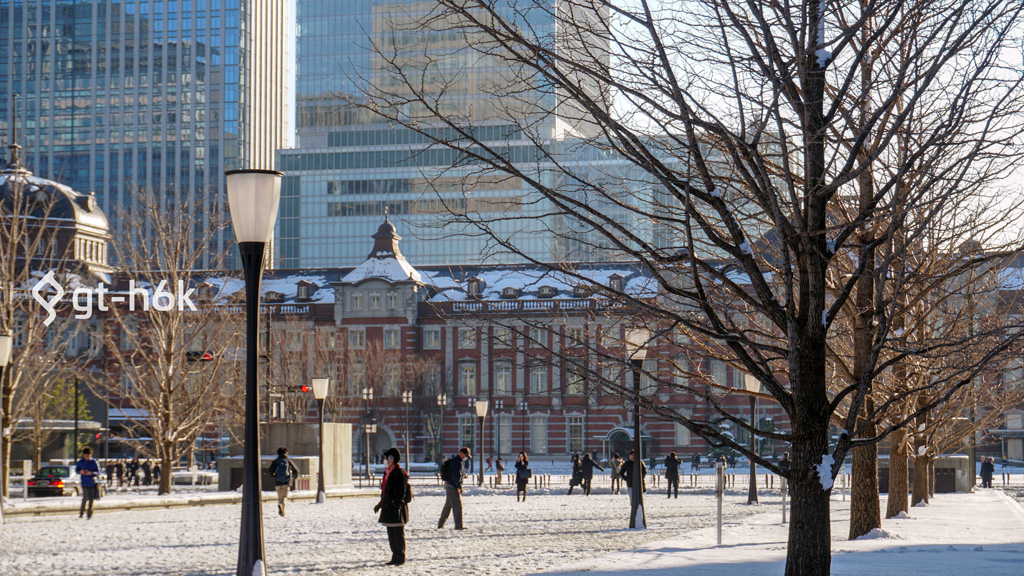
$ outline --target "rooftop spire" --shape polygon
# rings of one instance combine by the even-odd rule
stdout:
[[[7,147],[10,151],[10,159],[7,165],[7,169],[12,170],[24,170],[20,163],[19,152],[21,147],[17,142],[17,127],[18,105],[18,95],[14,93],[14,107],[12,123],[12,135],[11,142]]]
[[[389,220],[387,206],[384,212],[385,217],[384,221],[379,227],[376,233],[371,236],[375,242],[369,258],[387,258],[392,257],[403,258],[399,249],[399,240],[402,238],[397,233],[394,225]]]

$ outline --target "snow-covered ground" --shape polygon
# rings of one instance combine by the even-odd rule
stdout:
[[[938,494],[929,506],[913,508],[907,518],[883,520],[881,529],[854,541],[846,539],[849,523],[849,503],[832,498],[832,576],[923,576],[950,575],[1019,576],[1024,573],[1024,510],[1000,490],[980,489],[976,493]],[[746,517],[740,522],[726,526],[722,546],[716,546],[715,529],[700,529],[681,536],[647,544],[634,550],[609,555],[585,562],[572,563],[544,573],[564,576],[614,574],[618,576],[764,576],[784,574],[787,528],[774,512]]]
[[[709,490],[684,490],[678,499],[666,499],[662,490],[649,490],[646,499],[647,531],[627,531],[629,499],[599,486],[591,497],[566,496],[564,486],[532,491],[526,503],[517,503],[512,493],[470,487],[464,499],[466,531],[435,529],[443,499],[439,488],[418,487],[411,507],[412,523],[407,529],[409,563],[398,569],[382,565],[389,557],[385,532],[371,510],[376,498],[332,500],[320,505],[308,501],[289,503],[287,518],[276,516],[272,502],[264,505],[265,554],[270,574],[331,575],[337,574],[518,575],[540,573],[577,574],[581,572],[639,576],[742,576],[783,574],[787,525],[781,523],[778,491],[761,490],[761,506],[746,507],[745,489],[727,490],[723,547],[715,546],[715,501]],[[234,572],[237,555],[240,511],[237,504],[201,507],[98,513],[89,522],[73,516],[9,517],[0,530],[0,575],[226,575]],[[1024,559],[1024,510],[1001,490],[980,490],[974,494],[940,494],[926,507],[912,509],[909,519],[883,520],[882,532],[869,538],[848,542],[849,498],[832,497],[833,574],[885,576],[950,575],[1020,576]]]
[[[364,498],[329,501],[320,505],[309,502],[290,503],[285,518],[277,516],[273,504],[264,504],[265,557],[271,574],[333,575],[338,573],[367,574],[492,574],[506,576],[535,572],[617,551],[632,549],[644,543],[714,524],[714,498],[708,493],[689,493],[670,500],[649,490],[646,509],[648,531],[628,531],[629,500],[625,494],[564,495],[564,488],[532,492],[525,503],[516,503],[513,492],[470,489],[464,499],[466,531],[456,532],[450,519],[445,530],[435,529],[443,501],[439,488],[418,488],[411,508],[412,524],[407,527],[408,563],[401,570],[383,565],[390,557],[384,528],[377,523],[372,508],[377,500]],[[0,575],[205,575],[233,574],[237,557],[240,508],[234,504],[180,509],[97,513],[91,521],[79,520],[76,516],[10,517],[0,530]],[[779,494],[762,494],[763,507],[746,507],[744,491],[731,492],[725,507],[726,517],[734,519],[778,507]]]

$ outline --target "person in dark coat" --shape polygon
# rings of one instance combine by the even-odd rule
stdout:
[[[87,513],[87,519],[91,519],[93,512],[93,502],[98,496],[99,487],[96,480],[99,475],[99,467],[96,461],[91,458],[91,449],[87,447],[82,450],[82,457],[76,464],[76,473],[80,475],[82,498],[80,508],[79,519]]]
[[[114,461],[108,461],[105,468],[106,474],[106,480],[108,487],[112,487],[114,482],[115,474],[115,469],[116,469]]]
[[[139,486],[139,470],[141,466],[137,456],[129,463],[128,470],[128,485],[130,486],[134,483],[135,486]]]
[[[675,498],[678,498],[679,480],[680,482],[679,469],[681,462],[675,451],[671,451],[669,456],[665,458],[665,476],[667,483],[667,497],[671,498],[673,494],[673,486]]]
[[[124,482],[125,466],[123,460],[118,460],[115,465],[115,472],[117,479],[118,487],[124,486]]]
[[[580,457],[578,453],[574,453],[572,456],[572,475],[570,479],[569,489],[567,494],[571,495],[575,486],[582,484],[582,473]]]
[[[784,453],[778,464],[780,469],[784,472],[788,472],[790,470],[791,462],[789,456],[789,452],[784,452]]]
[[[404,527],[409,519],[409,512],[408,505],[412,498],[412,494],[407,474],[400,466],[401,455],[398,449],[391,448],[383,453],[387,465],[381,484],[381,501],[374,507],[375,512],[380,512],[378,522],[386,526],[392,557],[387,565],[401,565],[405,563],[405,540]]]
[[[621,489],[621,478],[620,469],[624,462],[620,455],[616,451],[613,455],[610,465],[611,487],[613,494],[619,494]]]
[[[503,475],[505,468],[504,464],[504,460],[499,456],[495,459],[496,480],[496,484],[501,485],[503,480]]]
[[[532,473],[529,467],[529,461],[525,452],[520,452],[514,466],[516,470],[516,486],[517,502],[520,501],[520,492],[522,492],[522,501],[525,502],[527,487]]]
[[[701,462],[701,458],[699,454],[694,454],[691,459],[691,472],[695,471],[699,471]]]
[[[443,479],[446,493],[446,500],[438,524],[438,529],[443,528],[450,514],[454,515],[455,530],[463,530],[463,513],[461,497],[463,490],[462,485],[465,474],[465,461],[472,457],[469,447],[463,447],[456,456],[452,457],[449,467],[448,476]]]
[[[599,465],[592,457],[590,453],[585,453],[580,463],[582,478],[582,485],[583,491],[586,496],[589,496],[591,492],[591,485],[594,474],[594,467],[604,472],[604,468]]]
[[[142,485],[148,486],[152,484],[152,476],[151,465],[148,459],[141,465],[142,477]]]
[[[995,467],[993,458],[982,458],[982,462],[980,470],[982,481],[982,488],[992,488],[992,481]]]
[[[633,484],[634,473],[633,469],[634,465],[635,454],[632,449],[629,453],[629,459],[620,467],[620,474],[627,486],[627,494],[631,495]],[[640,484],[643,490],[646,491],[645,483],[643,480],[647,474],[647,468],[641,458],[640,462],[641,474],[642,478]]]
[[[152,470],[153,477],[153,481],[159,485],[160,480],[161,468],[159,463],[155,463]]]

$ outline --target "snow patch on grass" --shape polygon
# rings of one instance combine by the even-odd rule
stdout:
[[[878,528],[873,528],[872,530],[856,539],[857,540],[887,539],[893,538],[890,534]]]

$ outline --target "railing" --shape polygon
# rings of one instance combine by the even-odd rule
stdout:
[[[455,302],[425,303],[421,304],[436,313],[444,314],[502,312],[508,313],[515,312],[545,312],[593,310],[605,310],[617,305],[607,301],[591,299],[545,299],[543,300],[506,300],[484,301],[459,301]]]

